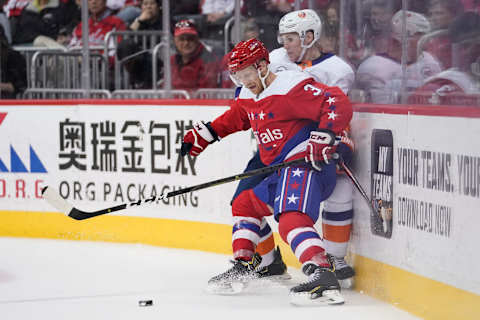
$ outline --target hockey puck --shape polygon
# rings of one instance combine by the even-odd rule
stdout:
[[[139,302],[139,306],[144,307],[148,306],[152,306],[153,304],[153,300],[140,300]]]

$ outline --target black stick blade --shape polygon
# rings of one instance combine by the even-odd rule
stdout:
[[[80,209],[72,208],[72,209],[68,216],[76,220],[82,220],[98,216],[125,209],[127,206],[127,204],[121,204],[121,205],[92,212],[87,212],[79,210]]]

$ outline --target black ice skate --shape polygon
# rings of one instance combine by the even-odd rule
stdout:
[[[256,271],[260,278],[266,278],[274,280],[287,280],[292,279],[290,275],[287,271],[287,267],[282,258],[281,253],[279,247],[277,247],[274,252],[274,261],[270,265],[259,268]]]
[[[236,260],[231,261],[234,265],[225,272],[211,278],[208,282],[207,291],[216,294],[235,294],[241,292],[249,281],[260,278],[259,274],[255,270],[261,262],[262,257],[256,252],[250,261]]]
[[[311,305],[325,305],[342,304],[344,303],[344,299],[340,293],[340,286],[338,281],[335,276],[335,274],[331,269],[318,266],[312,263],[307,263],[302,268],[303,273],[309,277],[308,281],[291,288],[290,293],[291,303],[298,306]]]
[[[331,264],[334,268],[335,275],[339,281],[341,288],[345,289],[349,289],[353,287],[353,277],[355,273],[354,269],[349,265],[347,263],[343,257],[341,258],[328,254],[326,254]]]
[[[355,274],[354,269],[349,265],[347,263],[343,257],[341,258],[328,254],[327,255],[327,256],[334,269],[335,274],[338,280],[344,280],[350,278],[352,278]]]

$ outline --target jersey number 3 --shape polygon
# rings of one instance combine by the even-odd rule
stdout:
[[[307,91],[311,90],[313,95],[316,96],[320,95],[322,92],[322,90],[321,89],[314,86],[310,84],[307,84],[304,86],[304,90]]]

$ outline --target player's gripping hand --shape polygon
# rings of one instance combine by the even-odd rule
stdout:
[[[181,155],[184,156],[188,153],[193,156],[197,156],[210,144],[220,139],[212,127],[210,122],[206,123],[202,122],[199,122],[194,124],[192,129],[188,130],[183,139],[181,147]]]
[[[307,145],[306,151],[306,155],[305,159],[307,163],[311,163],[312,167],[320,172],[324,164],[328,164],[333,160],[334,156],[336,150],[337,144],[334,133],[328,130],[323,130],[321,131],[312,131],[310,134],[310,138]]]

